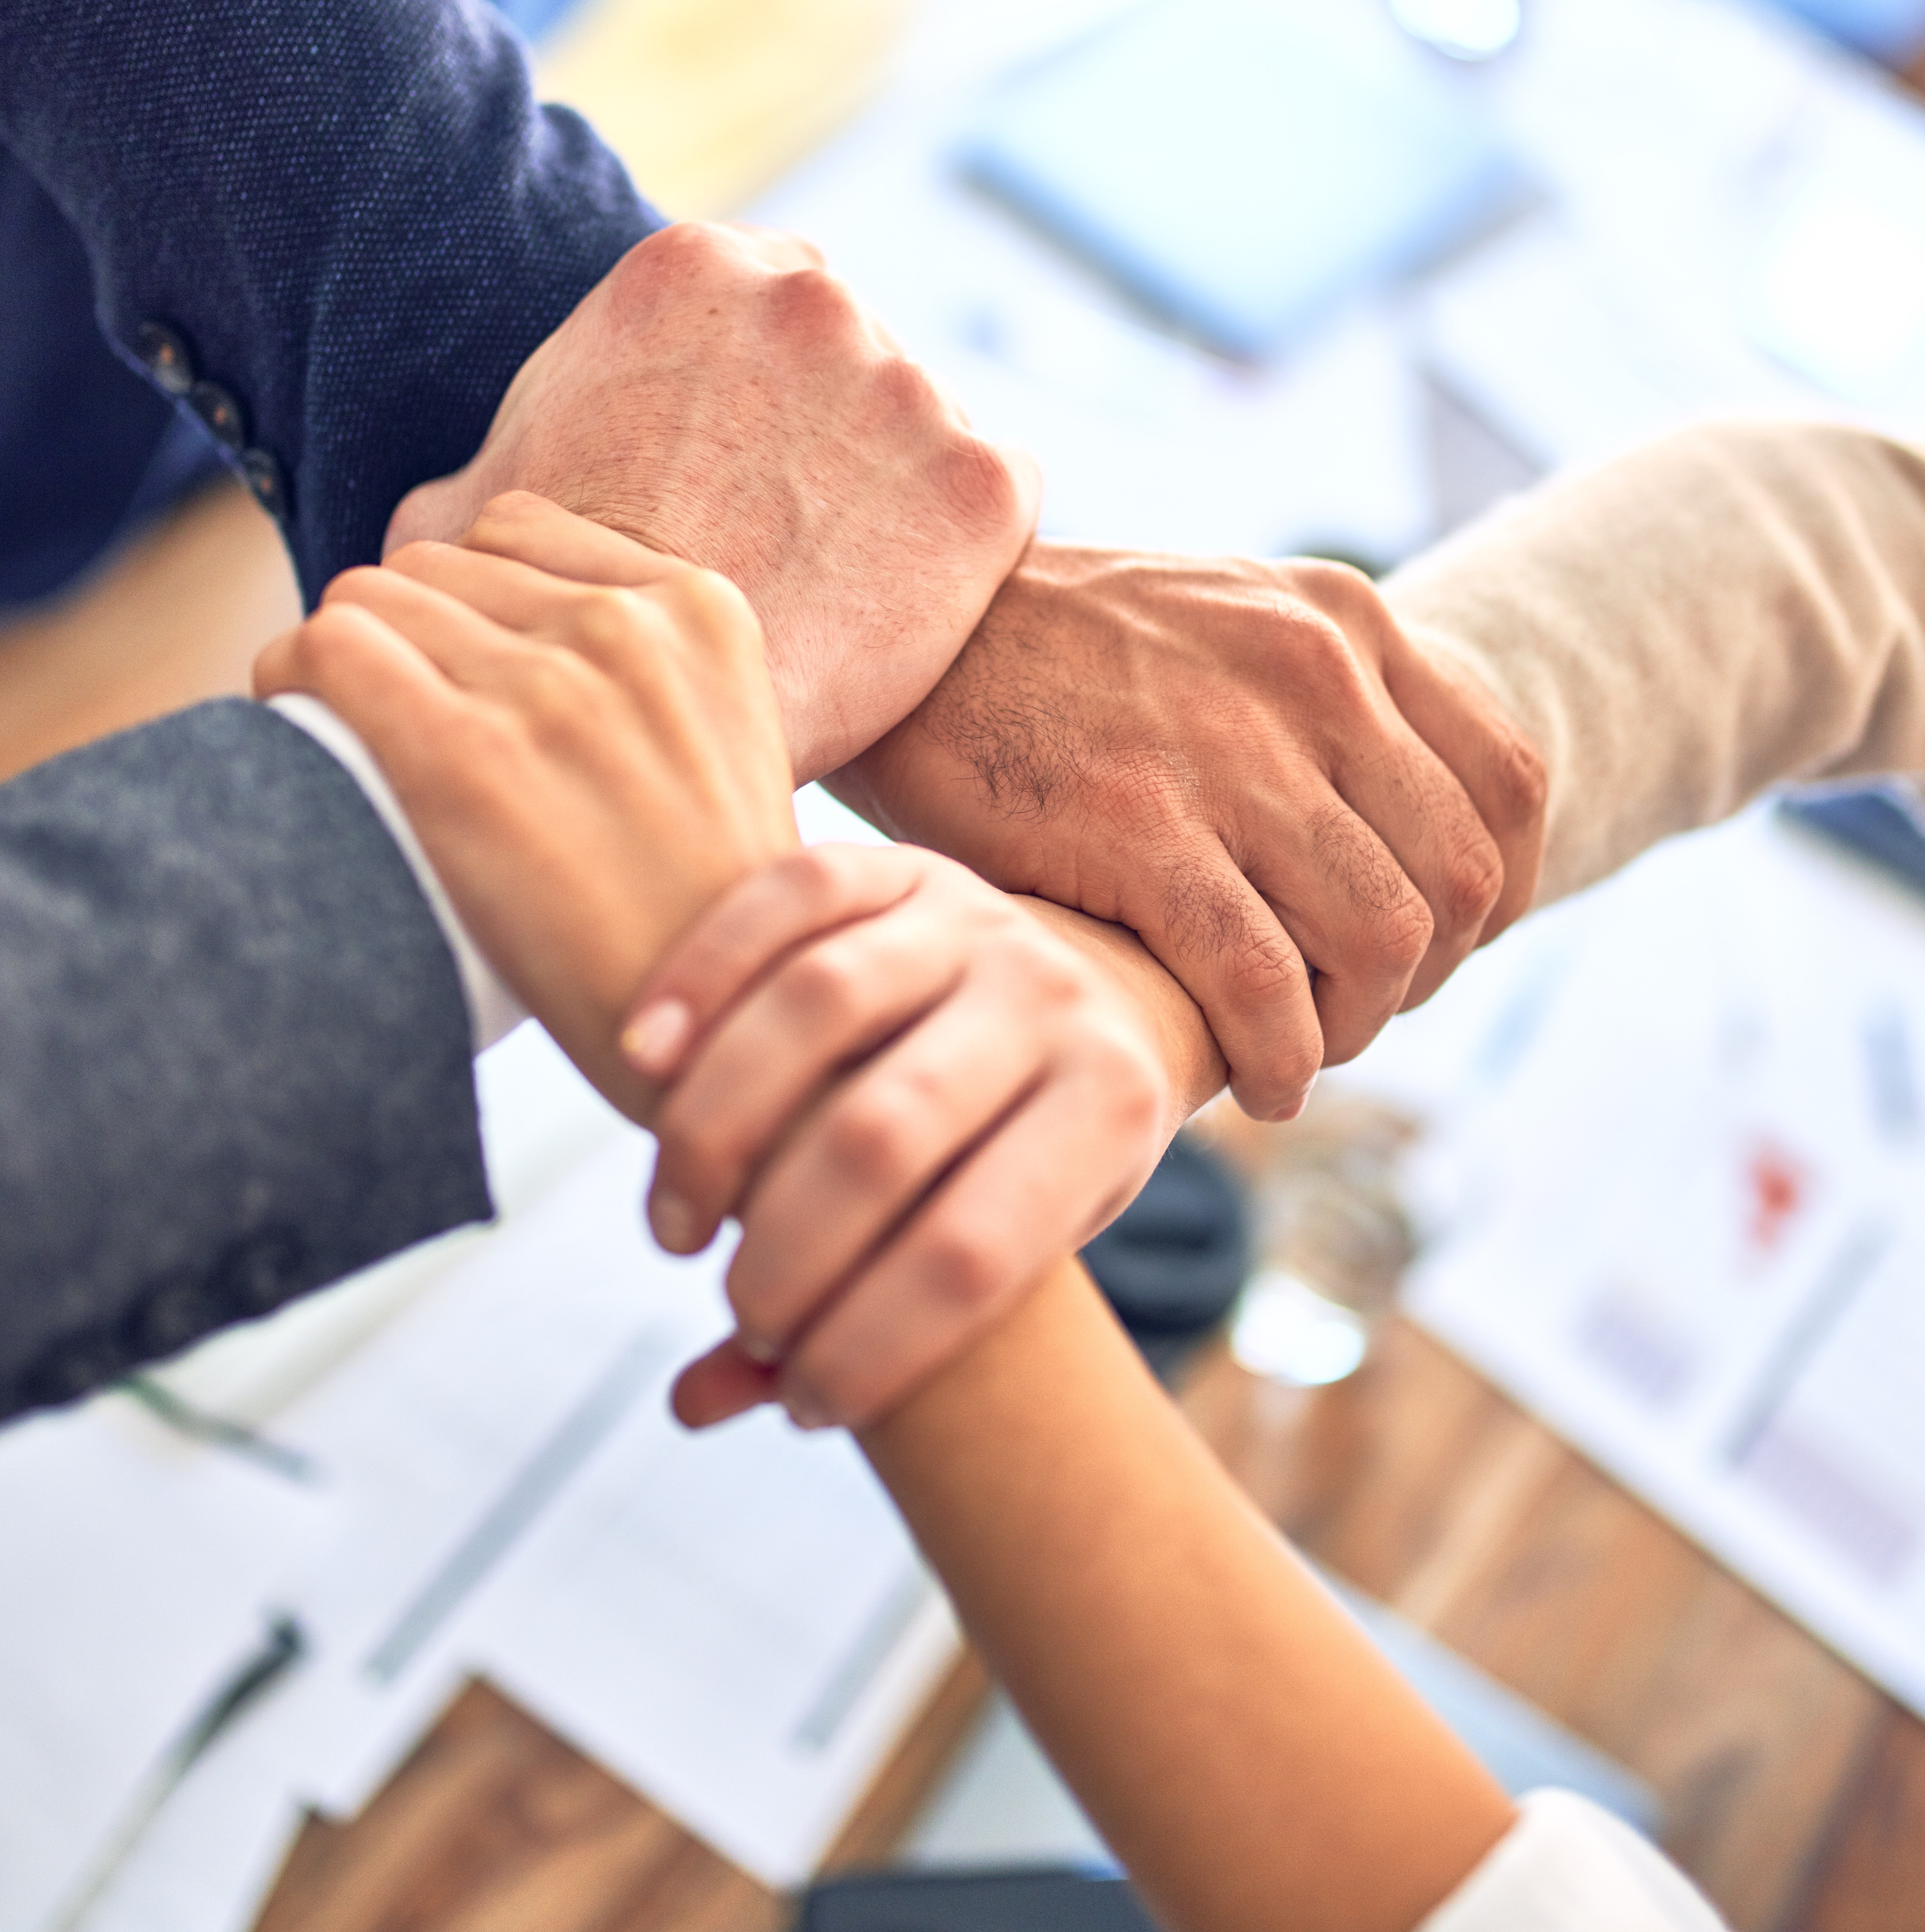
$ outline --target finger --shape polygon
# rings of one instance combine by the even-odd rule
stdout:
[[[370,611],[403,638],[456,685],[469,689],[499,687],[526,659],[528,647],[508,632],[454,597],[382,566],[352,569],[334,579],[323,594],[322,609],[352,605]]]
[[[1159,868],[1148,865],[1120,900],[1119,914],[1199,1004],[1230,1068],[1231,1089],[1240,1106],[1256,1119],[1292,1119],[1300,1111],[1324,1058],[1322,1028],[1306,959],[1290,934],[1216,838],[1199,837]]]
[[[913,891],[920,874],[916,854],[894,849],[825,844],[787,855],[750,875],[707,910],[653,971],[622,1032],[622,1048],[636,1071],[655,1082],[673,1078],[702,1032],[763,972],[795,945],[845,922],[881,912]]]
[[[716,1023],[665,1100],[655,1124],[661,1148],[649,1195],[649,1215],[658,1240],[672,1252],[694,1252],[705,1246],[781,1138],[835,1073],[887,1041],[952,993],[967,968],[966,933],[913,895],[880,916],[842,926],[785,958]]]
[[[1008,1311],[1054,1261],[1081,1246],[1138,1192],[1161,1151],[1156,1132],[1134,1120],[1125,1132],[1107,1118],[1102,1084],[1070,1078],[1049,1084],[971,1155],[798,1340],[782,1366],[781,1394],[798,1421],[864,1426],[886,1412]]]
[[[672,1411],[684,1426],[694,1430],[709,1427],[778,1397],[778,1370],[754,1360],[733,1336],[685,1367],[675,1380],[671,1395]]]
[[[457,694],[429,659],[373,611],[344,601],[323,606],[262,656],[256,668],[256,694],[263,698],[289,692],[306,692],[326,704],[360,736],[383,770],[397,783],[447,745],[460,706]]]
[[[1502,888],[1504,874],[1501,853],[1466,791],[1426,742],[1399,717],[1381,721],[1381,735],[1375,744],[1351,742],[1338,750],[1333,775],[1338,793],[1386,848],[1390,860],[1421,899],[1429,914],[1429,940],[1390,1012],[1429,995],[1471,951]],[[1367,1036],[1355,1042],[1352,1052],[1368,1043]]]
[[[1259,856],[1248,866],[1249,876],[1315,974],[1314,1000],[1321,1034],[1322,1065],[1336,1064],[1354,1056],[1397,1012],[1431,936],[1431,916],[1421,896],[1377,833],[1318,776],[1278,803]]]
[[[692,566],[526,490],[499,494],[487,502],[460,539],[460,548],[520,562],[551,574],[583,583],[631,586],[653,584]]]
[[[251,688],[253,696],[262,701],[274,695],[301,688],[292,682],[295,646],[301,626],[294,626],[272,639],[258,654],[251,670]]]
[[[1478,944],[1489,942],[1528,910],[1534,898],[1543,859],[1549,787],[1543,759],[1491,697],[1460,670],[1440,662],[1399,634],[1388,642],[1383,666],[1387,688],[1407,721],[1456,776],[1498,848],[1503,868],[1501,890],[1480,927]]]
[[[506,629],[574,647],[628,628],[652,632],[660,626],[660,619],[629,586],[586,586],[572,579],[511,558],[452,545],[418,542],[396,551],[383,567],[459,602]],[[666,562],[663,575],[688,574],[688,566]],[[605,620],[595,616],[594,600],[608,600]]]
[[[1026,1028],[1014,1025],[1006,1001],[963,994],[946,1003],[836,1090],[760,1175],[742,1213],[743,1235],[729,1270],[727,1288],[745,1346],[763,1360],[779,1358],[794,1333],[958,1157],[1021,1099],[1042,1074],[1036,1045]]]

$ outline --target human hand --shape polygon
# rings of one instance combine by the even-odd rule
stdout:
[[[654,1120],[661,1146],[649,1208],[657,1239],[674,1252],[699,1250],[732,1212],[743,1228],[727,1280],[739,1335],[684,1373],[677,1413],[699,1426],[778,1395],[804,1422],[863,1423],[883,1412],[1003,1312],[1051,1262],[1086,1242],[1138,1191],[1176,1126],[1167,1078],[1141,1012],[1117,982],[1015,902],[947,860],[914,849],[826,846],[790,855],[744,880],[697,923],[652,975],[624,1040],[641,1076],[668,1087]]]
[[[1541,760],[1488,696],[1414,650],[1363,576],[1338,564],[1158,557],[1036,544],[947,675],[915,714],[829,781],[836,794],[892,834],[945,850],[1009,891],[1036,894],[1132,928],[1200,1003],[1225,1055],[1238,1100],[1259,1118],[1288,1118],[1299,1108],[1319,1066],[1353,1058],[1396,1010],[1426,998],[1475,945],[1494,936],[1529,905],[1542,848],[1546,789]]]
[[[421,542],[336,579],[307,621],[264,652],[255,670],[257,695],[305,691],[330,705],[369,746],[475,941],[522,1000],[610,1101],[644,1119],[655,1092],[619,1053],[621,1019],[652,966],[700,911],[735,880],[796,844],[788,770],[755,620],[739,593],[721,577],[657,554],[537,498],[517,494],[487,504],[457,546]]]
[[[776,232],[682,223],[637,244],[526,362],[508,391],[481,449],[463,470],[412,490],[394,513],[387,544],[459,536],[485,500],[507,489],[532,490],[653,548],[721,572],[741,587],[761,621],[790,758],[799,781],[838,766],[907,714],[942,676],[1023,548],[1034,524],[1040,484],[1027,459],[991,448],[895,346],[806,243]]]

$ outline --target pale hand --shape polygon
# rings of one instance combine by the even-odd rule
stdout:
[[[986,444],[801,241],[773,232],[682,223],[639,243],[526,362],[507,392],[481,451],[460,472],[416,488],[393,514],[389,551],[421,537],[454,540],[497,492],[530,490],[646,544],[721,572],[741,587],[761,622],[790,755],[799,782],[838,766],[908,714],[946,670],[1023,548],[1034,524],[1040,485],[1031,464]]]
[[[788,769],[755,620],[739,593],[721,577],[658,554],[524,494],[487,505],[457,546],[422,542],[336,579],[307,622],[264,652],[256,668],[258,694],[305,691],[326,703],[358,733],[385,772],[460,918],[504,980],[611,1102],[645,1120],[656,1094],[619,1052],[619,1027],[646,976],[675,938],[736,880],[796,844]]]
[[[652,976],[625,1040],[639,1072],[669,1086],[655,1119],[661,1145],[649,1207],[658,1239],[677,1252],[699,1250],[732,1214],[743,1231],[727,1279],[739,1337],[685,1374],[677,1412],[700,1424],[777,1396],[804,1422],[862,1424],[885,1412],[1006,1311],[1053,1260],[1084,1244],[1134,1197],[1174,1128],[1171,1094],[1154,1028],[1125,986],[1015,902],[932,853],[853,847],[821,847],[779,860],[741,884],[696,925]]]

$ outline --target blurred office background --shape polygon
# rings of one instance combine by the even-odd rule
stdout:
[[[1835,810],[1754,812],[1518,931],[1325,1091],[1300,1129],[1267,1136],[1217,1112],[1195,1136],[1243,1190],[1248,1267],[1213,1289],[1223,1333],[1155,1342],[1203,1428],[1266,1509],[1339,1577],[1391,1653],[1512,1784],[1574,1783],[1659,1834],[1744,1932],[1925,1924],[1925,902],[1916,892],[1916,795]],[[988,432],[1039,457],[1048,534],[1175,550],[1338,554],[1384,571],[1531,481],[1710,414],[1830,415],[1925,440],[1924,0],[518,0],[544,92],[587,112],[667,213],[764,220],[803,232]],[[710,1275],[663,1270],[631,1225],[646,1154],[524,1029],[483,1069],[490,1151],[508,1218],[168,1366],[143,1390],[0,1441],[0,1498],[90,1601],[166,1604],[133,1648],[13,1576],[0,1679],[64,1740],[57,1764],[0,1753],[0,1805],[42,1821],[0,1864],[0,1923],[52,1924],[41,1906],[97,1886],[86,1928],[304,1929],[487,1924],[496,1909],[580,1926],[767,1925],[828,1848],[926,1865],[1104,1856],[1007,1712],[949,1688],[913,1780],[889,1755],[954,1659],[954,1632],[853,1458],[763,1419],[715,1450],[669,1438],[655,1400],[670,1366],[718,1322]],[[183,1729],[292,1617],[303,1657],[217,1744],[179,1760]],[[811,836],[865,835],[813,792],[800,805]]]

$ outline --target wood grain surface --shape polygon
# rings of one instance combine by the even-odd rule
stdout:
[[[1213,1351],[1190,1382],[1185,1404],[1199,1429],[1266,1510],[1318,1559],[1438,1636],[1648,1779],[1666,1804],[1668,1846],[1743,1932],[1925,1932],[1925,1728],[1420,1331],[1393,1321],[1367,1367],[1348,1382],[1318,1393],[1281,1390]],[[783,1923],[784,1906],[482,1685],[471,1688],[363,1816],[349,1826],[310,1822],[291,1858],[258,1932],[489,1932],[538,1924],[550,1932],[757,1932]],[[964,1733],[984,1684],[972,1664],[949,1683],[836,1849],[836,1866],[880,1862]]]

